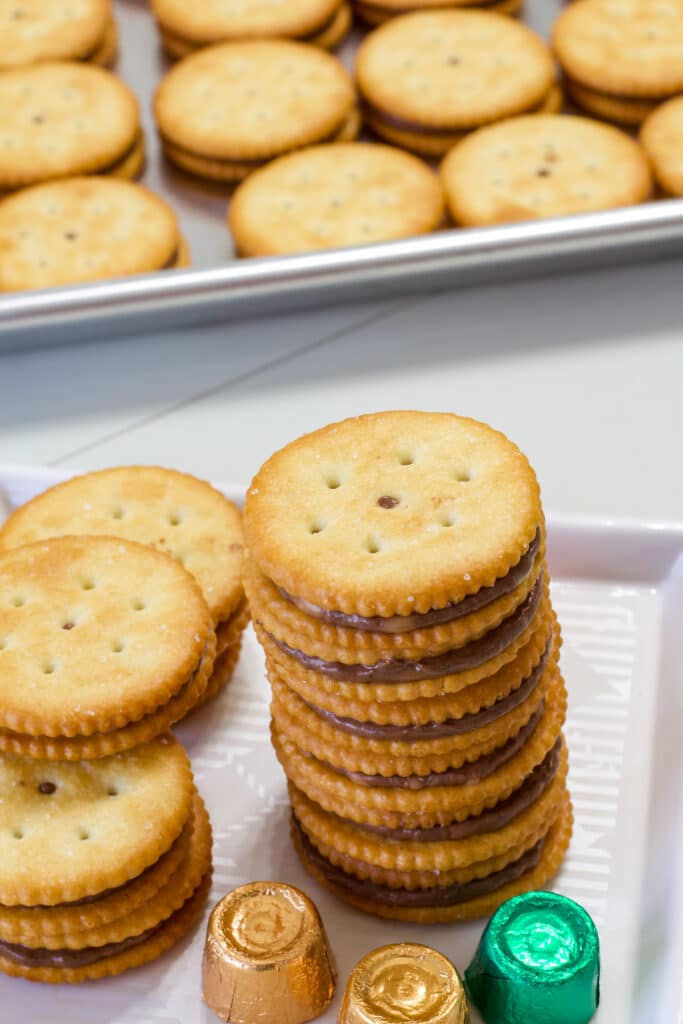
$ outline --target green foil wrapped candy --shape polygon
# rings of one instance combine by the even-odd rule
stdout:
[[[474,958],[464,976],[469,997],[479,1010],[486,1024],[587,1024],[599,1004],[599,939],[594,923],[586,911],[572,900],[551,892],[532,892],[509,899],[495,913],[487,925]]]

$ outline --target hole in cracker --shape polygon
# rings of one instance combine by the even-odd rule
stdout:
[[[455,525],[456,520],[454,514],[446,514],[441,518],[440,522],[441,526],[445,528],[449,528]]]
[[[31,119],[33,124],[43,124],[45,120],[44,115],[40,114],[34,114]]]
[[[453,475],[456,481],[461,483],[470,482],[472,478],[472,475],[470,469],[460,467],[455,469]]]
[[[111,649],[113,653],[122,653],[125,647],[124,643],[119,640],[114,640],[111,645]]]
[[[378,499],[376,504],[381,508],[386,509],[392,509],[400,504],[400,498],[390,495],[383,495]]]
[[[331,474],[326,477],[325,483],[328,489],[338,489],[341,485],[341,480],[337,474]]]
[[[459,57],[453,55],[448,58],[447,62],[449,66],[455,66],[459,65],[461,61]]]
[[[147,605],[145,601],[141,599],[135,599],[132,604],[133,610],[137,611],[141,611],[146,609]]]
[[[18,595],[10,600],[10,605],[16,608],[23,607],[26,603],[25,598],[19,595]]]
[[[78,233],[74,231],[67,231],[63,233],[63,238],[67,241],[75,241],[78,237]]]
[[[113,519],[120,520],[124,518],[125,514],[124,510],[121,506],[117,506],[112,509],[111,515]]]
[[[16,8],[11,12],[11,16],[13,20],[21,20],[25,17],[25,13],[24,9],[20,8]]]
[[[90,834],[87,830],[83,829],[82,828],[79,832],[79,837],[81,841],[85,841],[89,839],[90,838]]]
[[[66,620],[68,621],[63,622],[61,626],[62,630],[70,631],[75,627],[75,623],[71,620]]]
[[[4,650],[5,650],[7,645],[5,640],[0,638],[0,652]]]
[[[119,793],[118,789],[114,786],[109,786],[111,787],[108,787],[106,792],[109,797],[114,797],[118,795],[119,795]]]
[[[399,465],[406,466],[413,465],[415,460],[414,455],[410,452],[405,450],[398,453]]]
[[[81,589],[88,591],[93,590],[97,587],[93,579],[89,577],[81,579]]]
[[[170,525],[175,526],[182,524],[182,516],[178,513],[170,513],[167,518]]]
[[[369,554],[375,554],[381,552],[381,543],[379,539],[374,537],[370,537],[365,542],[365,548]]]
[[[53,662],[44,662],[42,668],[43,674],[50,675],[54,673],[56,667]]]
[[[325,529],[326,523],[321,520],[316,520],[309,524],[309,533],[313,535],[319,534]]]
[[[37,787],[38,792],[43,795],[51,795],[55,793],[57,789],[57,787],[53,782],[49,781],[45,781],[40,783]]]
[[[24,833],[23,831],[19,829],[15,829],[12,834],[14,839],[20,840],[24,838]]]
[[[537,177],[549,177],[551,174],[551,170],[548,168],[542,167],[537,169],[536,174]]]

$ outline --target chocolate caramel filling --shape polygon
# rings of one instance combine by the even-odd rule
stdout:
[[[23,967],[36,967],[76,968],[90,965],[106,958],[112,957],[126,950],[141,944],[172,919],[171,918],[137,935],[115,943],[111,943],[98,947],[88,947],[81,949],[68,949],[52,950],[41,948],[32,948],[0,940],[0,956]]]
[[[126,162],[141,143],[142,139],[142,133],[139,129],[133,141],[127,149],[114,160],[108,164],[102,167],[97,169],[94,173],[98,175],[107,175],[112,173],[120,165]]]
[[[596,96],[608,100],[612,100],[625,103],[648,104],[654,107],[671,97],[672,93],[668,93],[658,96],[639,96],[630,94],[609,92],[584,83],[577,79],[570,76],[564,71],[563,78],[570,91],[572,85]]]
[[[443,772],[434,772],[426,775],[394,776],[370,775],[352,771],[325,762],[326,766],[336,773],[343,776],[360,785],[379,788],[419,790],[438,787],[468,785],[482,781],[516,755],[533,733],[544,711],[546,702],[542,702],[538,709],[519,733],[497,749],[471,762],[466,762],[458,768],[453,768]]]
[[[544,759],[509,797],[478,815],[473,815],[462,821],[425,829],[395,828],[354,823],[354,827],[383,836],[392,840],[414,842],[438,842],[444,840],[457,840],[498,831],[535,803],[550,785],[558,771],[563,740],[559,739]]]
[[[293,815],[292,826],[304,858],[331,884],[363,900],[388,906],[411,908],[430,907],[447,907],[491,893],[520,878],[535,868],[540,861],[545,837],[519,858],[502,869],[485,877],[464,883],[433,887],[419,890],[395,889],[377,884],[369,880],[361,880],[343,871],[322,856],[305,834],[297,820]]]
[[[384,17],[388,19],[393,17],[425,10],[423,6],[417,5],[413,7],[398,8],[387,5],[374,4],[365,0],[356,0],[354,7],[358,15],[362,18],[365,12],[372,17]],[[498,7],[502,0],[477,0],[476,9]],[[444,0],[441,8],[434,8],[439,10],[453,5]],[[466,4],[459,4],[458,9],[470,10],[470,6]]]
[[[314,713],[341,731],[363,738],[373,740],[422,741],[463,735],[491,724],[518,707],[528,698],[537,687],[546,667],[549,655],[550,643],[548,643],[539,663],[517,689],[497,701],[491,706],[474,713],[467,714],[459,719],[449,719],[443,722],[431,722],[420,725],[382,725],[369,721],[360,722],[354,719],[339,716],[330,711],[305,702]]]
[[[363,631],[396,634],[427,628],[451,622],[477,611],[516,589],[531,573],[540,547],[541,535],[539,529],[526,552],[506,575],[496,580],[491,586],[485,587],[455,603],[448,604],[444,607],[406,616],[380,616],[366,617],[323,608],[291,594],[276,584],[277,589],[282,597],[310,616],[335,626]]]
[[[378,122],[396,130],[427,138],[436,137],[452,136],[456,141],[463,135],[483,126],[483,124],[464,126],[436,126],[417,123],[388,112],[377,107],[370,102],[366,98],[363,105],[368,115]],[[551,90],[550,89],[540,102],[527,109],[519,111],[519,115],[526,115],[535,113],[543,110]],[[477,7],[483,6],[477,3]]]
[[[269,634],[271,640],[282,652],[293,658],[306,669],[320,673],[342,682],[365,683],[386,683],[393,684],[438,678],[478,667],[500,654],[526,630],[532,621],[540,605],[543,593],[543,573],[541,572],[531,592],[512,614],[497,627],[478,639],[452,651],[418,661],[384,659],[370,665],[332,662],[310,655],[288,645]]]

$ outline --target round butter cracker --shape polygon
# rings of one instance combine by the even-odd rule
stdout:
[[[9,905],[51,905],[76,901],[125,884],[158,860],[178,838],[191,813],[194,787],[189,762],[181,745],[168,734],[128,752],[93,762],[74,764],[44,762],[7,755],[0,756],[3,799],[0,809],[0,852],[3,868],[0,884],[0,902]]]
[[[615,97],[617,101],[664,98],[683,89],[683,66],[680,57],[683,47],[683,0],[665,0],[659,4],[647,0],[577,0],[565,7],[553,27],[552,43],[556,56],[569,79],[582,87]]]
[[[69,0],[68,4],[52,0],[0,0],[0,38],[2,45],[0,52],[0,70],[53,60],[75,60],[105,63],[99,56],[109,57],[108,38],[115,29],[108,0]]]
[[[0,201],[0,292],[57,286],[151,272],[173,266],[178,258],[181,243],[176,217],[165,201],[144,187],[122,179],[103,176],[69,178],[36,185],[13,194]],[[68,532],[73,532],[74,519],[70,517]]]
[[[210,615],[200,589],[188,572],[169,556],[137,543],[109,537],[60,537],[3,552],[0,556],[0,727],[35,736],[89,736],[125,726],[159,710],[186,686],[216,643]]]
[[[211,177],[236,176],[235,164],[247,171],[290,150],[338,136],[354,111],[355,97],[351,77],[339,60],[317,47],[286,40],[260,40],[222,44],[205,48],[177,63],[166,75],[155,93],[154,112],[167,156],[190,171]]]
[[[379,242],[421,234],[434,230],[442,220],[444,209],[440,186],[431,169],[411,155],[390,147],[363,143],[335,143],[305,149],[283,157],[254,172],[236,191],[229,208],[229,224],[240,254],[246,256],[276,255]]]
[[[651,192],[652,182],[646,159],[637,143],[619,129],[584,118],[566,115],[538,114],[513,119],[481,129],[471,134],[454,148],[443,161],[441,171],[448,204],[453,220],[462,226],[487,226],[506,222],[568,215],[636,204],[646,200]]]
[[[115,173],[130,177],[139,167],[139,158],[127,165],[126,157],[140,145],[139,114],[137,100],[129,88],[111,73],[101,68],[79,62],[48,62],[0,73],[0,190],[11,190],[51,179],[89,173]]]
[[[440,151],[444,153],[453,134],[531,110],[541,105],[554,85],[554,68],[550,51],[542,39],[525,26],[506,16],[489,11],[448,9],[435,11],[419,11],[392,19],[368,35],[359,48],[356,60],[356,76],[359,89],[366,102],[373,129],[381,133],[384,125],[442,145]]]

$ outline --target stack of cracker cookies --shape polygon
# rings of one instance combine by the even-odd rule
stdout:
[[[73,982],[115,974],[154,958],[178,940],[200,917],[211,873],[211,831],[186,754],[166,729],[204,693],[214,664],[216,638],[208,608],[195,580],[174,559],[149,547],[115,537],[66,536],[5,550],[0,555],[0,776],[3,795],[0,814],[0,971],[38,981]]]
[[[567,700],[558,664],[560,633],[551,607],[545,551],[545,527],[537,479],[523,454],[505,436],[478,422],[446,414],[392,412],[351,419],[301,438],[270,458],[255,477],[244,509],[248,552],[246,588],[272,687],[272,741],[289,780],[294,842],[307,871],[345,902],[382,916],[421,921],[449,921],[482,916],[514,893],[543,887],[559,869],[571,834],[572,812],[566,787],[567,755],[561,732]]]
[[[161,955],[200,919],[211,876],[211,828],[185,753],[167,729],[220,690],[229,679],[238,656],[247,613],[241,580],[242,543],[239,511],[217,491],[193,477],[154,467],[131,467],[84,475],[51,489],[10,516],[0,538],[0,752],[0,971],[38,981],[74,982],[116,974]]]
[[[211,878],[211,830],[206,810],[194,787],[189,761],[179,743],[167,735],[125,753],[83,763],[49,762],[7,755],[0,756],[0,779],[3,795],[0,817],[0,972],[44,983],[79,982],[117,974],[150,961],[175,944],[201,917]]]
[[[136,466],[113,468],[76,477],[49,489],[14,512],[0,530],[0,551],[66,534],[119,537],[150,546],[170,556],[195,578],[201,589],[216,637],[216,660],[201,692],[193,687],[194,701],[183,700],[184,712],[214,696],[229,682],[239,656],[243,631],[248,621],[248,612],[242,584],[243,541],[240,512],[234,504],[209,484],[190,475],[159,467]]]

